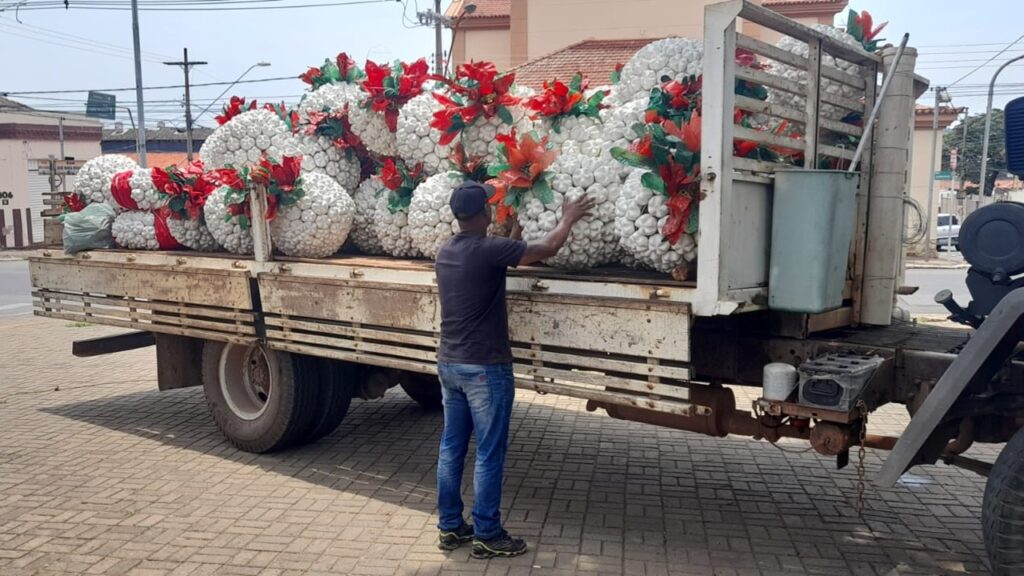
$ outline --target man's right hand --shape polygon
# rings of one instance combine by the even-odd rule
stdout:
[[[591,197],[584,194],[575,200],[567,201],[563,202],[562,207],[562,218],[573,224],[577,222],[584,217],[589,216],[595,204],[595,200]]]
[[[519,264],[526,265],[545,260],[555,255],[559,251],[566,241],[574,224],[590,214],[596,202],[593,198],[584,195],[577,199],[563,202],[562,207],[562,217],[555,228],[539,241],[529,243]]]

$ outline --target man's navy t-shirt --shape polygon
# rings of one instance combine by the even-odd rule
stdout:
[[[506,280],[507,268],[518,264],[526,249],[526,242],[506,238],[482,236],[463,232],[451,238],[440,250],[436,259],[436,273],[441,306],[441,335],[437,361],[448,363],[485,365],[512,363],[512,354],[509,342],[506,300]]]

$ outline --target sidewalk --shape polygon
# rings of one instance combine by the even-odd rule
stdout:
[[[946,253],[939,254],[937,258],[906,257],[906,269],[966,269],[970,267],[959,252],[946,254]]]

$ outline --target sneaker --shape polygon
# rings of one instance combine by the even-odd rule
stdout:
[[[451,551],[459,548],[461,544],[469,542],[473,540],[474,532],[473,527],[464,522],[461,526],[454,530],[439,530],[439,537],[438,548],[445,551]]]
[[[527,544],[523,539],[513,538],[504,530],[502,533],[496,537],[488,540],[474,539],[471,553],[471,557],[478,559],[485,559],[497,557],[512,557],[521,555],[527,551]]]

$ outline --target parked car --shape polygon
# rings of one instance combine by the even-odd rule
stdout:
[[[959,251],[959,241],[960,223],[958,217],[953,214],[946,214],[940,213],[938,216],[937,225],[936,244],[937,250],[947,249],[951,248]]]

